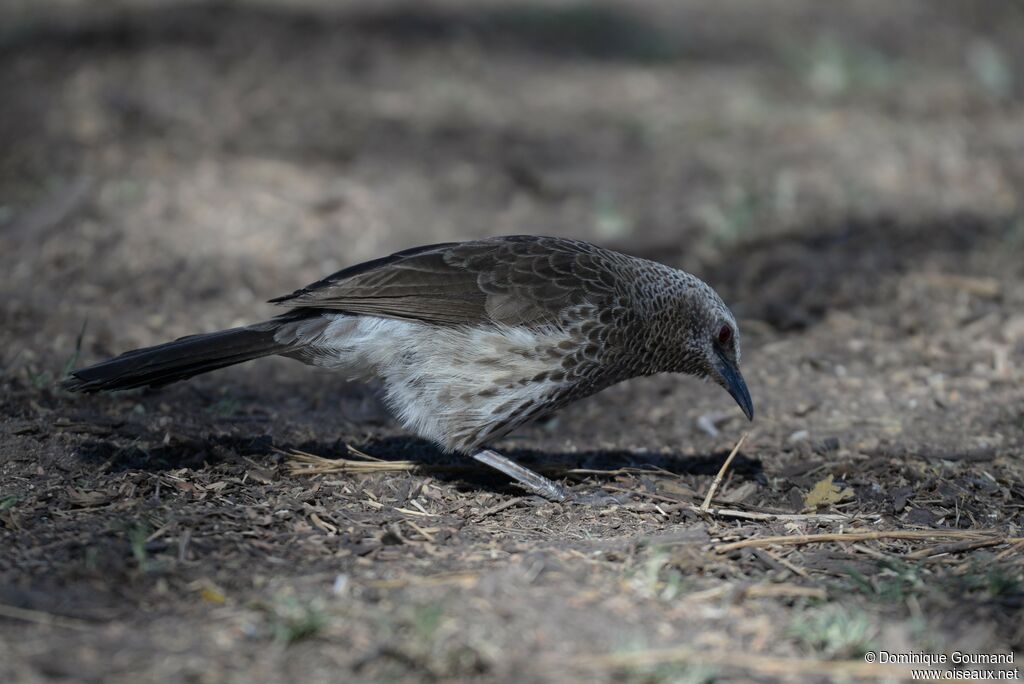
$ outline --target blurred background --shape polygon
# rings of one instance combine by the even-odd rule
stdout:
[[[951,0],[713,0],[428,0],[3,0],[0,13],[0,527],[0,603],[109,623],[86,638],[39,625],[23,643],[17,622],[0,623],[0,672],[6,679],[107,674],[221,682],[234,667],[311,681],[359,669],[381,635],[430,633],[432,675],[546,680],[562,671],[535,654],[718,640],[708,648],[753,649],[784,656],[853,657],[874,637],[923,648],[929,643],[1020,646],[1021,566],[1007,566],[1002,595],[942,574],[896,575],[912,600],[878,591],[866,599],[834,556],[793,560],[820,578],[847,577],[837,593],[860,607],[824,618],[800,601],[681,611],[623,579],[650,575],[659,588],[673,567],[698,589],[762,579],[755,561],[674,559],[650,571],[647,556],[600,551],[584,581],[501,574],[431,613],[442,591],[367,590],[351,603],[324,609],[328,648],[309,647],[302,657],[260,653],[283,623],[302,637],[312,614],[244,607],[282,590],[307,607],[337,574],[353,585],[437,570],[503,572],[526,553],[579,566],[560,546],[655,527],[654,518],[577,516],[552,533],[514,505],[468,529],[460,500],[490,511],[503,490],[434,482],[421,500],[453,530],[444,560],[411,552],[395,561],[341,551],[386,534],[393,521],[341,485],[287,478],[271,445],[299,445],[329,454],[343,438],[359,445],[402,434],[368,392],[288,362],[244,365],[159,392],[88,398],[64,396],[54,385],[69,367],[177,336],[265,319],[277,311],[263,303],[343,267],[414,245],[515,232],[576,237],[685,268],[711,282],[737,314],[744,334],[744,365],[759,417],[744,453],[765,472],[731,484],[740,502],[799,512],[816,481],[832,471],[856,492],[855,506],[897,525],[1021,528],[1024,427],[1024,3]],[[675,377],[627,382],[516,435],[511,443],[546,458],[592,450],[613,453],[612,468],[638,453],[705,459],[732,445],[745,427],[721,390]],[[401,505],[424,483],[419,475],[366,478],[377,499]],[[677,474],[696,491],[706,487],[714,459]],[[256,522],[233,517],[243,499],[260,511],[260,547],[248,543]],[[337,531],[325,542],[305,518],[321,495],[319,515]],[[221,486],[201,506],[182,481]],[[866,640],[835,644],[822,635],[852,631]],[[564,597],[589,581],[590,598],[567,604]],[[91,495],[116,485],[119,508]],[[382,456],[424,448],[394,441]],[[218,540],[188,548],[189,533]],[[520,587],[495,614],[504,587]],[[873,580],[893,573],[862,565]],[[186,666],[173,649],[194,649]]]
[[[951,219],[987,225],[1019,220],[1024,157],[1021,117],[1024,10],[1019,3],[857,1],[829,7],[813,1],[748,2],[319,2],[315,0],[232,2],[7,0],[0,9],[0,86],[6,94],[0,113],[0,226],[6,287],[20,294],[3,302],[5,323],[33,330],[40,312],[82,315],[97,306],[117,320],[120,338],[142,343],[153,330],[139,312],[158,317],[161,334],[180,320],[205,329],[263,314],[262,301],[352,263],[416,244],[521,232],[575,236],[699,270],[738,243],[791,232],[828,233],[865,221],[879,267],[893,259],[880,223],[897,221],[918,237],[916,248],[948,236]],[[57,345],[70,329],[49,315]],[[796,260],[790,266],[815,271],[815,262]]]

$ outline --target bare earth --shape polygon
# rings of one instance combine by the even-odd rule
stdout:
[[[1024,248],[1024,11],[1018,3],[910,2],[534,2],[107,2],[14,0],[0,11],[0,682],[681,681],[900,679],[906,670],[863,662],[867,651],[1009,653],[1024,660]],[[724,391],[688,378],[663,376],[621,384],[495,445],[579,491],[615,494],[619,503],[558,505],[524,495],[503,479],[406,436],[384,413],[374,390],[281,359],[248,364],[157,391],[71,397],[56,386],[68,368],[173,337],[267,318],[276,311],[264,302],[344,266],[416,244],[524,231],[578,237],[692,270],[714,285],[741,319],[745,371],[758,415],[749,426]],[[348,446],[385,461],[410,460],[417,471],[301,473],[291,451],[360,460]],[[749,431],[709,513],[695,511],[734,444]],[[882,538],[819,539],[734,543],[766,537],[884,531]]]

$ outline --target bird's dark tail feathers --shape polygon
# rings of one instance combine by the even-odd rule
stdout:
[[[280,326],[279,320],[204,334],[193,335],[155,346],[127,352],[109,360],[73,372],[63,384],[64,389],[74,392],[88,392],[122,390],[146,386],[158,387],[217,369],[265,356],[282,353],[296,348],[295,340],[281,341],[276,334]]]

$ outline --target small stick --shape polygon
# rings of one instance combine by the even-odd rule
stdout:
[[[700,508],[700,512],[707,513],[711,504],[713,497],[722,481],[724,475],[736,455],[747,437],[749,433],[744,433],[740,438],[730,453],[715,477]]]
[[[13,606],[0,603],[0,617],[4,617],[43,625],[52,626],[80,631],[91,631],[95,629],[95,625],[87,621],[48,613],[41,611]]]
[[[850,548],[854,550],[869,556],[877,560],[884,561],[893,561],[893,556],[871,548],[863,544],[854,543],[850,545]]]
[[[648,498],[657,501],[664,501],[674,505],[662,508],[667,512],[672,512],[678,510],[690,510],[697,513],[705,513],[714,517],[725,517],[763,521],[807,521],[844,523],[854,520],[854,515],[828,514],[794,514],[753,511],[747,511],[719,508],[710,508],[703,512],[699,506],[677,499],[649,492],[618,487],[606,484],[602,488],[609,491],[620,492]]]
[[[426,531],[418,525],[413,521],[410,520],[405,522],[408,524],[429,543],[435,543],[435,539],[433,535]]]
[[[966,551],[1000,544],[1004,541],[998,537],[993,539],[968,540],[926,548],[906,554],[906,558],[918,560],[941,555]]]
[[[477,521],[517,505],[525,498],[517,496],[482,511],[474,517]]]
[[[1024,541],[1017,541],[1015,544],[999,553],[994,557],[993,561],[1000,561],[1013,554],[1024,551]]]
[[[713,517],[724,517],[751,520],[766,521],[806,521],[847,523],[853,520],[855,516],[836,514],[800,514],[766,513],[719,508],[710,508],[705,513]],[[695,512],[704,513],[700,507],[693,505],[684,506]]]
[[[992,530],[969,531],[965,530],[912,530],[910,531],[856,531],[852,532],[802,535],[775,536],[749,539],[715,546],[714,550],[719,553],[724,553],[742,548],[781,545],[801,545],[814,543],[833,542],[843,543],[870,540],[897,539],[911,540],[916,539],[998,539],[998,543],[1012,543],[1020,540],[1020,538],[1007,538]]]
[[[767,549],[760,549],[760,551],[777,562],[781,565],[795,574],[809,580],[810,576],[806,570],[783,557],[780,556]]]

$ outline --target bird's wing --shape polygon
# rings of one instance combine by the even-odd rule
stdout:
[[[324,309],[452,325],[492,322],[508,325],[559,324],[561,313],[571,306],[588,302],[597,303],[610,293],[615,281],[604,266],[606,252],[586,243],[548,237],[512,236],[460,243],[448,243],[415,248],[345,269],[290,295],[270,300],[286,306]]]

